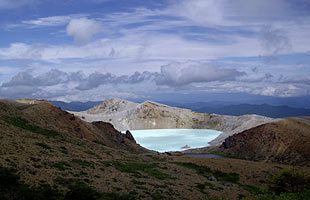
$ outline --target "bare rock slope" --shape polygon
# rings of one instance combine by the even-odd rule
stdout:
[[[269,122],[274,121],[274,119],[262,116],[254,115],[232,116],[212,114],[194,112],[188,109],[172,107],[155,102],[147,101],[140,104],[120,99],[111,99],[105,101],[93,108],[82,112],[71,112],[74,114],[89,122],[98,121],[111,122],[115,127],[115,128],[121,131],[129,130],[150,129],[179,128],[186,128],[201,129],[205,128],[218,130],[224,132],[220,136],[210,143],[213,145],[219,145],[229,136],[259,125]]]

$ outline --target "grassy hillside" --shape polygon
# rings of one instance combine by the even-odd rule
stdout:
[[[223,152],[229,155],[240,158],[254,160],[265,160],[275,162],[290,164],[310,166],[310,120],[306,118],[291,118],[271,123],[261,125],[232,136],[226,139],[222,145],[221,148]]]

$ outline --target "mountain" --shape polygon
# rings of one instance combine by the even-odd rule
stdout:
[[[253,160],[257,161],[262,160],[275,162],[289,164],[310,166],[310,118],[288,118],[280,121],[264,124],[250,129],[226,138],[220,148],[222,152],[227,155],[239,158]]]
[[[51,103],[55,106],[60,108],[64,110],[73,111],[83,111],[91,108],[95,106],[100,103],[102,102],[98,101],[93,101],[83,102],[75,101],[71,102],[55,101],[48,101]]]
[[[298,116],[310,116],[310,109],[304,108],[293,107],[285,105],[281,105],[263,104],[239,104],[235,102],[233,103],[219,101],[207,102],[182,103],[168,101],[157,101],[160,103],[175,107],[190,109],[197,112],[202,112],[219,114],[224,115],[232,115],[237,116],[249,114],[253,114],[260,115],[273,118],[282,118]],[[100,101],[76,102],[49,101],[54,105],[64,110],[72,111],[76,111],[78,112],[87,110],[92,108],[101,103]],[[133,102],[145,102],[137,99],[137,100]]]
[[[130,133],[123,134],[114,129],[111,124],[104,122],[97,122],[89,123],[81,120],[75,116],[54,106],[47,101],[31,100],[5,101],[0,99],[0,199],[7,200],[20,200],[61,199],[65,200],[82,199],[94,200],[99,199],[193,199],[238,199],[243,196],[254,200],[257,192],[268,187],[269,176],[280,174],[282,169],[294,167],[289,165],[280,165],[273,163],[264,163],[230,158],[220,159],[196,158],[184,156],[174,156],[168,153],[160,154],[145,149],[136,144],[134,139]],[[108,111],[113,113],[117,109],[127,109],[133,104],[119,101],[119,105]],[[298,167],[304,174],[310,174],[309,167]]]
[[[187,105],[194,104],[202,102],[202,103],[206,103],[209,105],[219,105],[226,106],[231,105],[248,104],[257,105],[266,104],[274,106],[280,106],[285,105],[290,107],[299,108],[303,108],[310,109],[310,95],[305,96],[287,97],[283,97],[265,96],[257,95],[242,93],[203,93],[199,92],[187,93],[177,92],[170,94],[165,93],[163,94],[158,94],[158,93],[150,95],[153,98],[142,98],[130,99],[133,101],[138,102],[142,102],[148,100],[156,101],[157,102],[161,102],[165,104],[172,105],[179,107],[181,106],[176,104]]]
[[[227,115],[233,115],[238,116],[248,114],[255,114],[273,118],[281,118],[299,116],[310,116],[310,109],[299,108],[295,108],[287,106],[274,106],[266,104],[256,105],[247,104],[233,105],[219,106],[221,105],[213,106],[208,106],[208,104],[204,103],[196,103],[198,104],[187,105],[186,107],[192,108],[192,110],[199,112],[203,112],[220,114]]]
[[[99,121],[111,122],[115,127],[117,129],[121,131],[129,130],[150,129],[179,128],[198,128],[202,129],[203,128],[219,130],[225,132],[210,144],[215,145],[219,145],[228,136],[256,126],[262,124],[273,121],[274,119],[256,115],[252,115],[234,116],[211,114],[194,112],[188,109],[184,109],[175,107],[171,107],[160,103],[150,101],[146,101],[142,103],[136,103],[120,99],[111,99],[105,101],[91,109],[81,112],[70,112],[88,122]]]
[[[125,135],[119,132],[109,123],[100,122],[86,123],[73,115],[54,106],[47,101],[41,100],[19,100],[15,101],[0,101],[0,114],[1,120],[5,122],[8,127],[12,127],[18,128],[23,131],[28,131],[43,134],[51,135],[51,137],[61,138],[66,137],[74,137],[94,142],[101,143],[112,148],[117,148],[132,151],[143,152],[144,148],[140,147],[134,140],[132,140],[130,135]]]

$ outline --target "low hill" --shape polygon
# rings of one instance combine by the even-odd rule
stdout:
[[[135,141],[131,141],[123,134],[114,129],[112,125],[108,123],[101,123],[99,128],[96,122],[91,124],[83,121],[73,115],[54,106],[49,102],[42,100],[17,100],[16,102],[12,101],[0,101],[0,119],[6,123],[7,128],[18,128],[24,131],[36,132],[44,134],[49,134],[57,138],[68,137],[74,137],[104,144],[109,147],[118,148],[135,151],[144,151],[143,148],[136,144]]]
[[[273,121],[274,119],[256,115],[231,116],[194,112],[188,109],[184,109],[175,107],[171,107],[160,103],[150,101],[146,101],[142,103],[136,103],[120,99],[109,99],[86,111],[80,112],[70,112],[78,116],[82,119],[89,122],[96,121],[103,121],[112,123],[116,129],[123,131],[128,130],[178,128],[213,129],[225,132],[216,139],[211,143],[214,145],[218,145],[228,136],[256,126],[262,124]]]
[[[288,164],[294,164],[310,166],[310,121],[306,118],[289,118],[276,122],[264,124],[250,129],[226,138],[220,148],[222,152],[230,156],[245,159],[258,161],[259,160],[269,161]]]

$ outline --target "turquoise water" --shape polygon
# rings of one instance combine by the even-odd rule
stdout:
[[[148,130],[132,130],[130,131],[138,143],[142,146],[146,148],[160,152],[173,151],[180,151],[185,150],[189,148],[188,147],[192,148],[207,147],[209,142],[216,138],[221,132],[215,130],[205,129],[150,129]],[[187,148],[181,148],[186,146]]]

